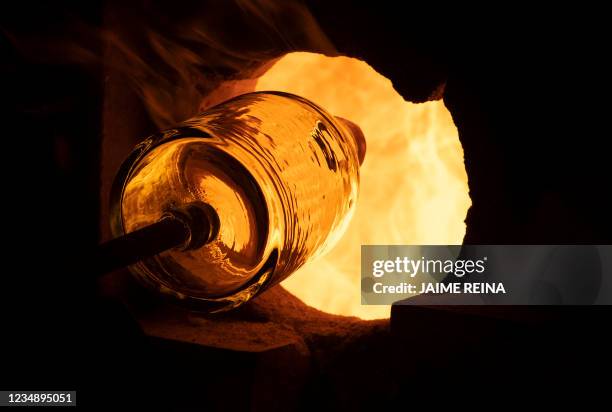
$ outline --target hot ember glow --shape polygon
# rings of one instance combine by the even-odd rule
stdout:
[[[441,101],[414,104],[405,101],[393,88],[391,82],[362,61],[344,57],[330,57],[309,53],[291,53],[282,58],[258,80],[256,90],[280,90],[300,95],[317,103],[333,114],[350,120],[360,126],[367,140],[367,153],[361,169],[360,195],[356,212],[344,236],[329,253],[306,265],[282,283],[285,288],[308,304],[325,312],[369,319],[389,317],[389,306],[361,306],[360,301],[360,245],[365,244],[461,244],[465,231],[464,219],[471,202],[468,194],[467,177],[463,162],[463,151],[458,138],[458,133],[450,114]]]

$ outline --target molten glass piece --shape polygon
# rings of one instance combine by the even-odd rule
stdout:
[[[259,92],[242,95],[216,106],[172,129],[153,136],[137,146],[118,176],[113,196],[113,232],[118,236],[157,222],[163,215],[184,205],[200,203],[210,206],[218,218],[218,230],[211,242],[197,248],[173,249],[133,265],[129,268],[140,280],[167,295],[212,311],[226,310],[244,303],[262,289],[280,282],[311,259],[333,246],[342,234],[355,208],[359,182],[359,160],[364,155],[357,131],[349,122],[335,118],[313,103],[300,97],[284,93]]]

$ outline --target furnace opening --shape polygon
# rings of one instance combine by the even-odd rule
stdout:
[[[361,306],[360,301],[360,246],[364,244],[461,244],[465,233],[465,217],[471,203],[468,192],[467,177],[463,160],[463,151],[453,119],[441,100],[417,104],[405,101],[394,89],[391,81],[378,73],[363,61],[346,57],[329,57],[319,54],[298,52],[288,54],[281,58],[257,80],[256,91],[275,90],[293,93],[314,101],[334,115],[349,119],[360,126],[367,140],[367,152],[361,170],[360,195],[356,212],[344,236],[330,252],[305,266],[282,283],[285,288],[309,305],[325,312],[368,319],[387,318],[391,309],[387,306]]]

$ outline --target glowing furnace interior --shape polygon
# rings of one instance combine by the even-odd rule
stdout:
[[[310,53],[290,53],[275,63],[257,82],[256,90],[280,90],[300,95],[317,103],[333,114],[351,120],[360,126],[367,140],[367,153],[361,169],[361,187],[357,210],[344,236],[328,254],[306,265],[282,283],[285,288],[309,305],[326,312],[369,319],[389,317],[389,306],[361,306],[360,301],[360,245],[365,244],[461,244],[465,233],[465,217],[471,202],[468,193],[467,177],[463,160],[463,150],[450,114],[441,100],[417,104],[405,101],[394,89],[390,81],[363,61],[345,57],[331,57]]]

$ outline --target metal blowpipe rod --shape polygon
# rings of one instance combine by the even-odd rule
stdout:
[[[199,202],[195,202],[182,207],[169,210],[157,222],[106,242],[99,245],[93,258],[93,266],[98,276],[127,266],[149,257],[154,256],[167,250],[180,247],[184,250],[197,249],[208,243],[217,236],[219,228],[219,218],[213,208],[206,204]]]

